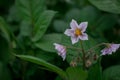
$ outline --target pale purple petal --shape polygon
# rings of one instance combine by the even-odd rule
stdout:
[[[66,53],[66,52],[65,48],[62,48],[61,51],[61,55]]]
[[[104,48],[103,50],[101,50],[102,55],[106,55],[106,52]]]
[[[63,58],[63,62],[65,60],[66,56],[66,49],[63,48],[62,50],[58,52],[58,56],[59,55]]]
[[[78,24],[77,23],[73,18],[70,24],[70,26],[74,31],[77,27],[78,29]]]
[[[73,37],[71,37],[72,44],[74,44],[78,42],[79,40],[79,38],[75,36]]]
[[[63,47],[59,47],[59,49],[57,49],[59,53],[59,55],[61,55],[65,52],[65,48]]]
[[[59,54],[63,59],[64,61],[66,57],[66,50],[65,46],[55,43],[54,42],[55,48],[58,52],[58,56]]]
[[[105,44],[109,47],[107,47],[102,50],[101,49],[102,55],[111,54],[113,53],[111,52],[116,52],[116,51],[120,46],[120,44],[107,44],[109,43]]]
[[[85,33],[81,33],[83,34],[79,36],[79,39],[82,40],[88,40],[88,35]]]
[[[56,43],[52,44],[55,46],[55,49],[59,49],[60,45]]]
[[[102,55],[111,54],[112,54],[112,50],[108,48],[104,48],[102,51],[101,49]]]
[[[68,36],[73,36],[74,34],[74,30],[68,29],[63,33]]]
[[[65,60],[66,56],[66,54],[64,54],[60,56],[63,58],[63,62]]]
[[[115,52],[116,52],[116,51],[120,46],[120,44],[111,44],[112,51]]]
[[[80,29],[81,29],[82,32],[85,32],[88,25],[88,22],[81,22],[78,27]]]

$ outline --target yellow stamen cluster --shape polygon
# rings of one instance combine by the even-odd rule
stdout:
[[[81,30],[77,28],[75,31],[75,35],[77,36],[82,35],[82,34]]]

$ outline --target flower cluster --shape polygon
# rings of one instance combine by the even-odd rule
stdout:
[[[88,40],[88,36],[86,32],[85,34],[86,29],[88,25],[88,22],[82,22],[79,24],[77,24],[77,23],[73,18],[70,24],[70,28],[72,29],[65,29],[67,30],[63,33],[66,35],[72,38],[71,39],[72,44],[74,44],[80,41],[84,40]],[[113,53],[111,52],[116,52],[116,51],[120,46],[120,44],[106,43],[102,44],[106,46],[105,48],[101,50],[101,55],[109,55]],[[59,54],[63,59],[64,61],[66,57],[66,54],[67,50],[66,52],[67,47],[56,43],[55,44],[54,42],[55,48],[58,52],[58,56]],[[85,60],[86,58],[85,50],[82,49],[83,57],[83,64],[87,67],[88,67],[92,64],[90,60],[89,59]],[[73,61],[72,60],[71,65],[75,66],[77,64],[75,63],[77,62]],[[92,56],[93,58],[92,59],[98,58],[95,56],[96,54]]]

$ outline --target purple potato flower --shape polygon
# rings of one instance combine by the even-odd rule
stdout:
[[[112,54],[112,52],[116,52],[116,51],[120,46],[120,44],[115,44],[111,43],[113,44],[107,43],[106,44],[107,47],[102,50],[101,49],[102,55],[106,55],[109,54],[107,55]]]
[[[78,42],[80,40],[88,40],[88,36],[85,32],[88,24],[88,22],[82,22],[78,25],[76,21],[73,19],[72,20],[70,24],[71,29],[67,29],[64,33],[66,35],[71,37],[72,44],[74,44]]]
[[[54,42],[55,48],[58,52],[58,56],[59,55],[63,58],[63,62],[65,60],[66,56],[66,47],[62,45],[55,43]]]

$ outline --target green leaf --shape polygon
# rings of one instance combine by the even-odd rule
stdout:
[[[27,21],[32,23],[32,25],[34,25],[36,20],[38,19],[42,11],[44,11],[45,7],[45,1],[43,0],[16,0],[16,5],[18,9],[18,14],[21,16],[19,17]]]
[[[96,64],[92,65],[90,69],[89,68],[88,79],[86,80],[94,80],[92,79],[97,80],[102,80],[102,70],[99,60]]]
[[[0,29],[3,33],[3,35],[6,39],[8,42],[12,41],[12,40],[16,42],[15,43],[19,45],[21,47],[22,47],[20,43],[16,40],[16,38],[13,33],[10,29],[7,24],[1,16],[0,18]],[[10,44],[10,45],[11,45],[12,44]],[[8,44],[9,44],[9,43],[8,43]]]
[[[25,36],[32,36],[30,35],[32,32],[32,27],[31,29],[30,24],[24,21],[22,21],[20,27],[20,34],[18,35]]]
[[[45,1],[43,0],[16,0],[16,4],[19,11],[19,13],[21,16],[22,20],[24,20],[29,24],[27,25],[32,25],[29,27],[31,27],[33,31],[32,32],[30,35],[33,37],[33,41],[38,41],[43,35],[46,31],[48,27],[48,26],[50,23],[53,17],[56,12],[48,10],[45,10]]]
[[[80,10],[80,14],[79,17],[80,15],[79,21],[83,22],[84,21],[88,21],[89,26],[92,26],[101,14],[101,12],[94,7],[92,6],[87,6],[83,8]],[[88,28],[89,28],[89,27],[88,26]]]
[[[1,77],[2,77],[1,73],[2,75],[2,63],[0,62],[0,79],[3,79]]]
[[[46,61],[53,61],[55,59],[56,55],[56,54],[51,53],[43,51],[39,49],[40,50],[36,50],[35,52],[35,56]]]
[[[67,27],[68,27],[68,23],[62,20],[55,20],[53,24],[54,26],[55,31],[60,32],[64,32]]]
[[[9,62],[11,54],[10,53],[10,48],[9,44],[6,39],[2,36],[0,34],[0,61],[1,61],[5,64],[7,64]]]
[[[12,80],[9,69],[0,61],[0,80]]]
[[[79,67],[69,67],[69,69],[68,67],[66,71],[68,75],[68,79],[69,78],[68,80],[85,80],[87,79],[87,71],[85,71]]]
[[[67,76],[65,72],[61,69],[56,66],[49,63],[39,58],[33,57],[34,56],[24,55],[15,55],[18,57],[24,60],[31,62],[35,64],[37,64],[41,66],[43,66],[49,70],[50,70],[56,73],[62,77],[63,79],[67,79]]]
[[[19,22],[20,20],[19,16],[17,14],[17,10],[15,5],[14,5],[10,7],[8,16],[7,17],[7,21],[9,22],[13,22],[14,21]]]
[[[104,80],[120,80],[120,65],[115,65],[117,66],[113,66],[108,68],[104,70],[103,75]]]
[[[120,13],[120,0],[89,0],[91,3],[99,9],[105,11],[118,14]]]
[[[44,35],[42,39],[37,42],[35,42],[35,45],[39,48],[46,51],[51,52],[55,52],[55,49],[53,43],[60,43],[61,41],[62,35],[61,34],[57,34],[53,33],[55,34],[50,34]]]
[[[40,16],[38,20],[35,25],[34,31],[35,35],[33,39],[33,41],[38,41],[43,35],[47,29],[52,19],[56,12],[48,10],[47,10],[43,12]]]
[[[74,8],[70,10],[66,13],[65,18],[66,21],[70,22],[72,19],[79,20],[80,16],[80,10],[76,8]]]
[[[107,29],[109,29],[113,27],[114,27],[117,22],[116,16],[117,18],[117,16],[110,14],[105,14],[101,16],[96,22],[93,28],[94,28],[94,30],[98,31],[96,32],[101,32]]]
[[[6,23],[2,17],[0,17],[0,29],[3,33],[4,37],[9,41],[11,40],[11,34],[9,29]]]
[[[88,21],[90,28],[92,26],[101,14],[101,12],[92,6],[87,6],[81,9],[74,8],[68,11],[65,16],[65,19],[69,22],[73,19],[77,20],[79,23],[84,21]],[[88,28],[89,28],[89,27],[88,26]]]
[[[55,80],[62,80],[61,77],[57,76]]]
[[[35,26],[36,22],[36,20],[37,22],[40,15],[43,11],[45,6],[42,4],[44,4],[44,0],[39,1],[41,0],[34,0],[36,1],[32,0],[16,0],[17,13],[21,16],[18,16],[21,18],[22,22],[20,26],[20,35],[25,36],[23,35],[28,35],[33,36],[33,31],[32,33],[30,29],[32,29],[33,30]]]

